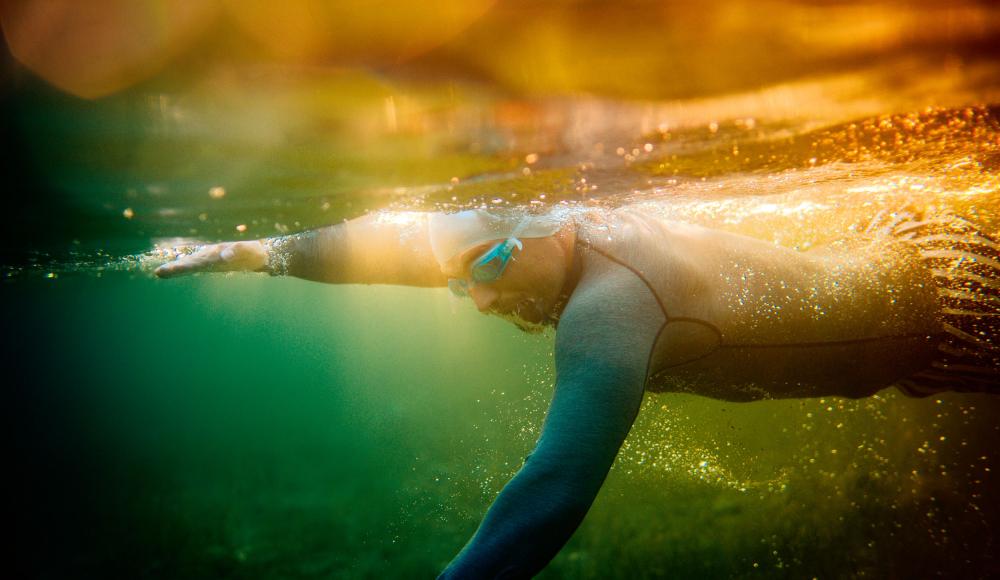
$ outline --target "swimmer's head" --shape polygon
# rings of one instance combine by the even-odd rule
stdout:
[[[480,311],[502,317],[511,321],[524,331],[537,331],[552,323],[552,313],[566,279],[570,249],[559,234],[569,221],[551,216],[501,215],[478,210],[472,210],[451,214],[435,214],[430,221],[430,237],[433,252],[444,274],[451,278],[472,280],[472,266],[486,253],[505,241],[515,238],[523,247],[514,251],[501,276],[486,283],[473,283],[468,288],[468,293]]]

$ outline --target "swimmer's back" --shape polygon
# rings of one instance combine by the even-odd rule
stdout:
[[[667,320],[651,355],[650,388],[693,392],[731,400],[836,394],[863,397],[921,369],[933,355],[940,330],[935,292],[927,269],[906,245],[863,243],[830,247],[822,252],[800,252],[739,235],[660,219],[625,207],[612,213],[605,223],[587,223],[580,229],[584,246],[634,272],[656,296]]]

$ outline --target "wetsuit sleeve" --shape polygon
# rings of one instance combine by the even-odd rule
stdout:
[[[447,282],[433,256],[429,241],[428,224],[429,213],[417,212],[380,212],[338,224],[291,235],[262,240],[268,250],[268,271],[275,275],[288,275],[315,281],[332,283],[393,284],[415,286],[444,286]]]
[[[643,395],[649,351],[660,323],[655,312],[646,320],[636,320],[635,315],[641,311],[618,305],[602,309],[595,318],[591,305],[577,304],[576,315],[571,315],[572,302],[559,325],[556,341],[557,382],[554,395],[539,441],[519,471],[499,494],[474,536],[439,578],[528,578],[540,571],[564,545],[582,521],[595,498],[635,418]]]

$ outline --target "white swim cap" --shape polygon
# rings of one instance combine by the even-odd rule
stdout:
[[[432,213],[429,220],[429,235],[433,253],[442,269],[448,261],[471,248],[493,240],[503,240],[511,237],[524,238],[540,238],[555,234],[562,226],[564,220],[560,220],[550,215],[535,216],[527,214],[496,214],[481,210],[468,210],[455,213]]]

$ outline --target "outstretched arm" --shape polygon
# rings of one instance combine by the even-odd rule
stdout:
[[[582,521],[599,490],[637,414],[643,394],[650,349],[663,321],[654,299],[644,288],[636,289],[633,281],[604,279],[601,288],[579,289],[562,317],[556,339],[557,380],[554,396],[537,446],[515,477],[504,487],[471,540],[442,574],[440,578],[527,578],[537,573],[555,556]],[[625,305],[618,301],[617,297],[625,298]]]
[[[379,212],[339,224],[291,235],[252,241],[231,242],[207,245],[159,267],[155,272],[158,277],[170,277],[204,271],[264,271],[279,275],[290,275],[311,280],[332,283],[392,284],[416,286],[445,286],[447,281],[432,253],[429,239],[428,220],[430,213],[412,212]]]

